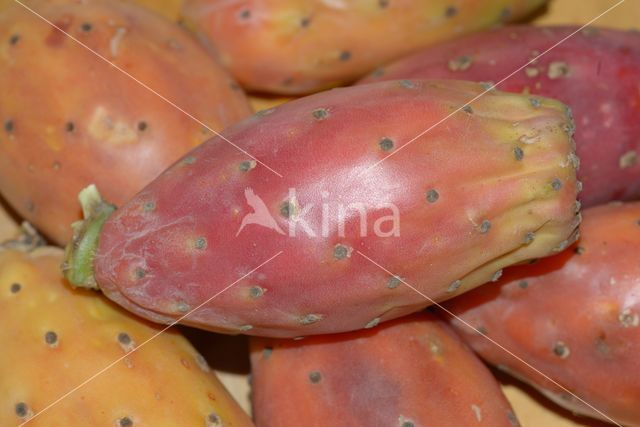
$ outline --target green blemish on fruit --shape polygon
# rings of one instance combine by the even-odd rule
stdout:
[[[119,427],[132,427],[133,425],[133,421],[128,417],[123,417],[119,419],[118,422]]]
[[[431,189],[426,192],[426,200],[430,203],[434,203],[438,201],[439,197],[439,193],[438,191],[434,189]]]
[[[58,337],[55,331],[49,331],[45,333],[44,338],[46,344],[50,347],[54,348],[58,346]]]
[[[247,172],[255,168],[257,163],[255,160],[245,160],[247,161],[242,161],[239,166],[239,170],[243,172]]]
[[[11,45],[15,45],[19,42],[20,38],[20,35],[18,34],[13,34],[9,39],[9,44]]]
[[[554,344],[554,345],[552,350],[555,355],[563,359],[567,358],[570,354],[570,351],[568,347],[564,342],[560,341],[559,341]]]
[[[337,260],[342,260],[348,257],[350,257],[352,250],[352,249],[346,246],[341,244],[337,244],[334,248],[333,253],[334,258]]]
[[[479,228],[480,233],[485,234],[489,231],[491,227],[491,222],[488,220],[486,219],[482,221]]]
[[[637,327],[640,325],[640,318],[639,314],[633,311],[629,308],[627,308],[621,312],[618,317],[619,321],[624,328]]]
[[[527,280],[521,280],[518,282],[518,286],[522,289],[527,289],[529,284]]]
[[[391,151],[394,147],[394,141],[387,137],[383,137],[379,142],[379,146],[381,150],[386,152]]]
[[[14,124],[13,120],[9,119],[7,120],[6,120],[4,124],[4,128],[7,133],[12,133],[14,130]]]
[[[446,292],[448,293],[452,293],[456,291],[461,287],[462,283],[462,281],[458,279],[451,283],[447,288]]]
[[[143,211],[146,212],[150,212],[155,211],[156,207],[156,203],[153,201],[148,201],[143,204]]]
[[[175,303],[175,311],[179,312],[180,313],[185,313],[189,312],[190,308],[188,304],[182,301]]]
[[[501,269],[497,271],[492,275],[491,282],[495,282],[499,280],[503,273],[503,270]]]
[[[403,421],[401,425],[401,427],[413,427],[415,426],[413,422],[411,421]]]
[[[206,422],[206,427],[223,427],[222,419],[214,412],[211,412],[211,413],[207,415]]]
[[[23,402],[18,402],[20,403],[15,404],[14,410],[16,415],[17,416],[22,419],[26,419],[30,418],[33,414],[32,410],[31,410],[27,404]]]
[[[205,237],[199,237],[195,240],[194,245],[195,249],[199,250],[203,250],[207,248],[208,245],[207,240]]]
[[[195,163],[197,159],[195,156],[186,156],[181,162],[181,164],[186,165],[190,165]]]
[[[412,81],[408,80],[404,79],[406,80],[400,80],[399,82],[400,86],[409,89],[413,89],[416,87],[414,83]]]
[[[146,271],[143,269],[139,267],[138,267],[134,270],[134,274],[135,278],[139,280],[144,278],[146,275]]]
[[[294,204],[288,201],[284,201],[280,206],[280,207],[279,211],[281,216],[285,218],[289,218],[293,215],[295,211],[295,207]]]
[[[539,99],[534,98],[530,98],[529,101],[534,108],[539,108],[541,105],[541,103]]]
[[[262,352],[262,354],[264,359],[268,359],[271,355],[273,351],[273,348],[271,347],[265,347]]]
[[[319,321],[323,318],[323,316],[319,314],[308,314],[299,319],[299,323],[303,325],[309,325],[315,323]]]
[[[93,263],[97,249],[102,228],[105,222],[116,209],[114,205],[103,201],[95,185],[91,185],[81,191],[78,197],[83,211],[84,220],[71,224],[74,234],[72,240],[66,247],[63,268],[64,277],[74,286],[97,289],[98,287],[94,276]]]
[[[313,111],[312,114],[315,120],[320,121],[327,119],[329,117],[329,113],[327,109],[323,108],[320,108]]]
[[[13,295],[14,294],[18,293],[21,289],[22,288],[21,284],[17,283],[12,283],[10,287],[10,291]]]
[[[117,336],[116,338],[119,345],[125,353],[127,353],[135,349],[135,343],[131,337],[130,336],[130,335],[124,332],[120,332]]]
[[[243,325],[239,327],[239,330],[243,332],[249,331],[249,330],[253,329],[253,326],[251,325]]]
[[[469,69],[473,62],[473,59],[467,55],[463,55],[449,61],[448,66],[449,70],[454,71],[463,71]]]
[[[387,286],[390,289],[394,289],[398,287],[402,282],[402,281],[399,276],[394,276],[389,279]]]
[[[314,372],[310,372],[308,376],[309,380],[312,384],[316,384],[320,382],[322,378],[321,374],[317,371],[312,371]]]
[[[520,161],[523,159],[524,155],[524,151],[519,147],[515,147],[513,151],[514,151],[515,160]]]
[[[515,414],[510,410],[508,410],[507,413],[507,418],[512,426],[517,427],[521,426]]]
[[[535,238],[535,233],[533,232],[527,232],[524,238],[524,242],[525,244],[529,244],[533,242]]]
[[[467,105],[466,105],[462,107],[462,110],[468,114],[473,114],[473,110],[471,106]]]
[[[380,322],[380,318],[375,318],[370,321],[364,326],[365,329],[369,329],[374,327],[378,325]]]
[[[562,183],[560,179],[556,178],[551,182],[551,188],[552,186],[553,190],[558,191],[562,188]]]
[[[249,295],[250,297],[255,299],[256,298],[262,297],[266,291],[265,289],[259,286],[252,286],[249,290]]]

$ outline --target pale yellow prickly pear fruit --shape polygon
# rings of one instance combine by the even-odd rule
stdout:
[[[62,250],[42,246],[30,253],[0,246],[0,311],[3,325],[0,331],[0,427],[18,426],[27,421],[29,427],[111,426],[122,427],[152,426],[157,427],[195,426],[202,427],[239,427],[254,425],[226,391],[202,358],[183,336],[171,329],[152,339],[163,327],[138,319],[91,291],[71,288],[61,277],[59,266],[62,260]],[[94,379],[48,408],[51,404],[95,374]],[[124,359],[100,374],[95,375],[125,354]]]

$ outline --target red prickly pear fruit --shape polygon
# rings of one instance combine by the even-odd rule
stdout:
[[[615,200],[640,199],[640,85],[640,32],[588,28],[578,32],[579,27],[548,27],[514,26],[483,32],[429,48],[381,69],[362,81],[366,83],[403,78],[411,79],[448,78],[497,83],[511,74],[516,73],[497,86],[499,90],[536,94],[560,100],[571,107],[576,126],[577,155],[582,160],[578,178],[585,184],[580,199],[585,208]],[[517,70],[550,48],[548,52],[521,70]]]
[[[221,426],[248,427],[254,424],[223,387],[202,357],[175,328],[158,335],[162,328],[131,315],[105,298],[97,297],[87,290],[70,288],[60,274],[59,265],[63,258],[61,249],[42,247],[30,253],[0,248],[0,310],[3,315],[3,326],[0,330],[0,426],[17,426],[28,422],[28,426],[112,426],[125,427],[148,426]],[[51,403],[128,353],[126,357],[50,407]]]
[[[508,269],[498,283],[490,284],[446,303],[450,310],[565,388],[559,387],[501,350],[458,320],[452,321],[465,341],[486,360],[533,385],[553,401],[575,412],[600,418],[603,414],[624,425],[640,426],[640,361],[637,356],[640,351],[640,265],[637,254],[640,243],[640,203],[603,205],[585,210],[581,230],[581,239],[567,251],[534,264]],[[603,413],[599,414],[566,391],[568,390]]]
[[[124,203],[181,156],[211,136],[211,132],[131,78],[118,71],[88,50],[17,3],[13,2],[0,15],[0,87],[4,88],[0,102],[0,192],[19,214],[56,242],[62,244],[70,240],[69,223],[82,218],[74,194],[91,183],[97,184],[108,198],[117,203]],[[28,2],[29,7],[190,114],[217,131],[252,114],[246,97],[229,76],[188,33],[169,21],[131,2],[98,0],[87,2],[65,0],[37,1]]]
[[[458,0],[454,1],[386,0],[357,1],[331,0],[316,1],[246,0],[223,2],[216,0],[185,0],[182,12],[184,22],[209,46],[243,86],[253,90],[284,94],[306,94],[346,83],[360,77],[376,67],[428,45],[488,27],[501,22],[521,18],[544,4],[546,0]]]
[[[344,427],[377,426],[463,426],[480,425],[512,427],[519,424],[498,383],[482,362],[466,347],[446,324],[429,313],[421,313],[386,323],[373,329],[341,334],[308,337],[301,341],[258,338],[251,338],[252,386],[252,403],[255,422],[258,427],[284,427],[296,425],[316,426],[337,425]]]
[[[425,308],[433,300],[442,301],[496,278],[503,267],[565,248],[575,236],[577,190],[570,118],[564,105],[556,101],[503,93],[493,92],[465,105],[484,90],[478,83],[446,81],[400,81],[337,89],[284,104],[225,130],[224,137],[243,147],[283,177],[279,176],[218,137],[202,144],[165,172],[118,211],[85,193],[83,197],[89,217],[78,229],[65,266],[67,277],[78,286],[100,287],[107,296],[137,314],[161,323],[180,318],[186,324],[219,332],[281,337],[359,330],[372,321],[386,321]],[[408,147],[400,147],[430,127],[434,127]],[[449,115],[440,126],[432,126]]]

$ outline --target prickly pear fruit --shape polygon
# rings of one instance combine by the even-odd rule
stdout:
[[[310,337],[302,341],[255,338],[251,339],[252,385],[252,399],[254,418],[258,427],[284,427],[296,425],[318,426],[337,425],[344,427],[377,426],[463,426],[480,425],[512,427],[519,424],[496,380],[485,366],[456,336],[445,323],[428,313],[421,313],[383,324],[374,329],[341,334]]]
[[[0,311],[3,315],[3,326],[0,330],[0,379],[0,426],[17,426],[31,419],[29,426],[150,426],[251,426],[252,422],[230,397],[198,353],[176,330],[171,329],[154,338],[161,328],[134,317],[104,298],[98,298],[87,290],[70,288],[60,275],[61,250],[53,248],[40,248],[31,253],[13,250],[0,250]],[[47,406],[127,353],[127,357],[45,411]]]
[[[613,204],[587,209],[581,229],[581,239],[569,250],[531,265],[516,267],[506,270],[502,280],[485,286],[448,303],[448,307],[456,314],[607,416],[624,425],[640,427],[640,362],[637,355],[640,351],[640,265],[637,254],[640,243],[640,203]],[[458,321],[453,321],[467,343],[485,359],[532,384],[555,402],[578,413],[600,417],[594,410],[501,350]]]
[[[134,195],[164,169],[192,148],[211,136],[210,132],[137,82],[126,76],[18,4],[13,2],[0,16],[0,87],[4,88],[0,102],[0,191],[17,212],[59,244],[70,239],[69,223],[81,217],[74,193],[95,182],[111,200],[121,203]],[[215,130],[219,130],[251,114],[246,98],[231,79],[186,32],[163,18],[129,1],[90,1],[53,0],[27,2],[30,7],[95,51]]]
[[[90,217],[78,227],[74,244],[70,244],[65,273],[78,286],[100,287],[108,297],[136,313],[160,323],[186,316],[183,323],[220,332],[286,337],[353,330],[414,312],[430,304],[428,299],[445,300],[499,276],[502,267],[567,247],[577,225],[575,165],[567,107],[556,101],[497,92],[485,95],[470,105],[464,104],[483,90],[480,84],[448,81],[401,81],[338,89],[283,104],[226,130],[223,135],[257,157],[262,165],[217,137],[196,148],[114,214],[112,207],[86,195],[85,208]],[[425,133],[412,144],[400,147],[421,133]],[[438,127],[433,124],[453,114]],[[403,280],[424,294],[415,293]]]
[[[186,0],[182,9],[185,23],[211,45],[222,61],[243,86],[254,90],[285,94],[305,94],[348,82],[389,61],[412,52],[421,47],[490,26],[502,21],[520,18],[543,4],[546,0],[460,0],[456,1],[388,0],[347,1],[341,0],[304,1],[298,0],[244,0],[229,2],[214,0]]]
[[[580,197],[583,206],[587,207],[613,200],[626,200],[640,198],[640,107],[640,33],[636,32],[589,28],[578,32],[579,27],[547,27],[513,26],[483,32],[429,48],[380,70],[362,81],[365,83],[402,78],[451,78],[496,83],[513,73],[538,55],[553,47],[550,51],[498,85],[498,89],[513,92],[532,93],[561,100],[571,107],[577,128],[576,134],[577,152],[582,164],[578,177],[585,185]]]

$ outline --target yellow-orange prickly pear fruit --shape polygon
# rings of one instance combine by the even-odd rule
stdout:
[[[56,248],[41,247],[30,253],[0,247],[0,307],[3,321],[0,336],[0,426],[17,426],[30,419],[28,427],[111,426],[123,427],[226,426],[241,427],[254,425],[220,383],[199,353],[176,330],[171,329],[153,338],[162,328],[135,317],[91,291],[73,289],[62,279],[59,268],[63,252]],[[126,357],[45,411],[47,406],[124,355]]]

